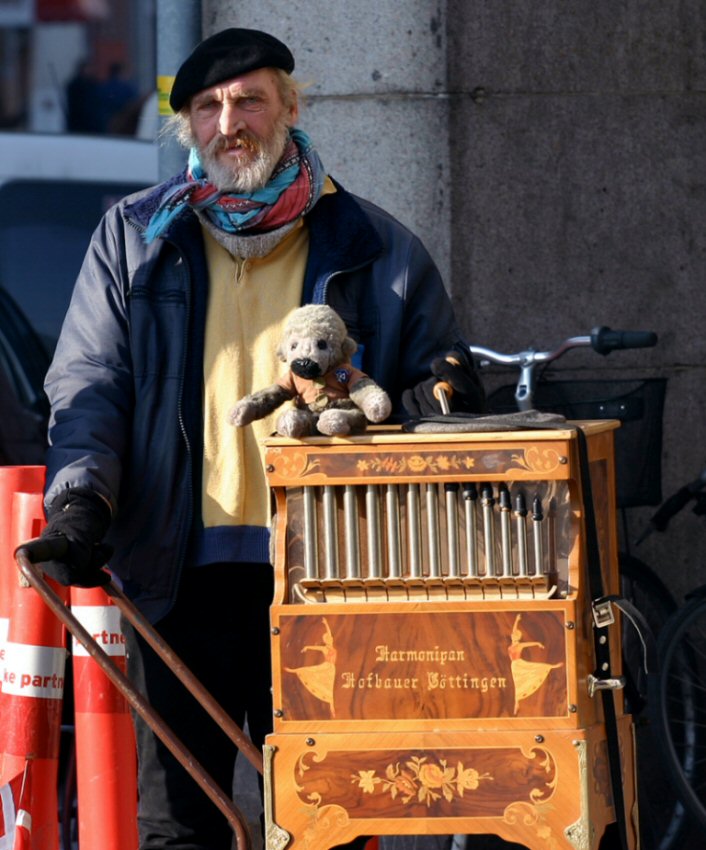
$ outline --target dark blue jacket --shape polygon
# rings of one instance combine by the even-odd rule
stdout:
[[[202,427],[201,408],[203,342],[208,280],[200,225],[191,211],[177,220],[163,237],[146,246],[141,233],[170,182],[125,199],[108,211],[96,230],[79,276],[45,386],[52,406],[46,500],[48,505],[63,487],[90,486],[106,497],[113,507],[113,522],[108,540],[116,549],[109,565],[147,616],[156,621],[170,609],[199,517]],[[330,304],[342,317],[362,350],[362,368],[387,389],[397,406],[403,389],[428,376],[431,359],[454,347],[467,352],[436,266],[418,238],[385,212],[337,187],[337,192],[322,197],[307,218],[311,238],[302,300]],[[261,530],[262,561],[268,560],[268,533]]]

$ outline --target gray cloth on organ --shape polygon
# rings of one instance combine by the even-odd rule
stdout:
[[[402,430],[409,432],[477,432],[510,431],[528,429],[554,428],[566,422],[566,418],[559,414],[542,412],[533,410],[503,414],[452,414],[427,417],[403,423]]]

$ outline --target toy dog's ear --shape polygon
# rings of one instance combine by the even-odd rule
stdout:
[[[345,358],[350,359],[355,352],[357,350],[358,346],[355,340],[351,337],[347,336],[344,340],[342,344],[342,353]]]
[[[287,342],[284,338],[278,344],[275,352],[277,357],[283,362],[287,362],[287,356],[286,352],[287,348]]]

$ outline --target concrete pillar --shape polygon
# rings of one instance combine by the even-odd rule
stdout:
[[[167,101],[172,79],[181,63],[201,39],[201,0],[157,0],[157,75],[160,123],[160,129],[169,114]],[[159,140],[159,179],[166,179],[182,169],[186,161],[186,151],[172,138]]]
[[[296,59],[295,78],[306,86],[300,127],[310,134],[328,171],[348,189],[384,207],[421,237],[447,280],[450,262],[448,103],[446,92],[447,41],[444,19],[445,2],[434,0],[369,0],[353,3],[302,0],[264,4],[258,0],[241,0],[236,4],[222,0],[204,0],[204,30],[207,34],[233,25],[268,30],[289,45]]]

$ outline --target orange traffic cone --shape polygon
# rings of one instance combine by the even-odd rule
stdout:
[[[132,722],[127,701],[81,644],[73,639],[73,661],[79,837],[79,846],[104,850],[136,850],[138,845],[137,822],[137,806],[136,749]],[[74,588],[70,593],[72,613],[122,672],[126,673],[126,652],[119,611],[102,588]]]

